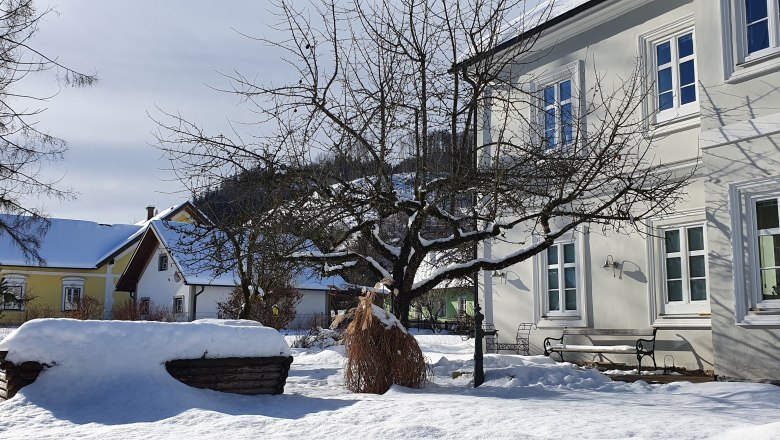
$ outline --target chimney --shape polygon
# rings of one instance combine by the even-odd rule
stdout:
[[[147,213],[147,221],[152,219],[155,215],[155,207],[152,205],[150,205],[146,207]]]

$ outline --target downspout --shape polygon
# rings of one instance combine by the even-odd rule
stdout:
[[[195,292],[193,297],[192,312],[191,320],[189,321],[193,321],[196,319],[197,303],[197,297],[204,292],[205,288],[205,285],[200,285],[201,289],[199,292]],[[198,285],[194,286],[192,287],[198,287],[196,286]]]

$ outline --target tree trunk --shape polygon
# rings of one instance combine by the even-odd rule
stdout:
[[[250,307],[250,299],[251,295],[247,289],[242,288],[243,292],[243,298],[244,300],[241,306],[239,314],[238,319],[249,319]]]
[[[401,322],[404,327],[408,327],[409,321],[409,315],[411,300],[409,299],[401,292],[395,298],[395,302],[394,307],[395,315]]]

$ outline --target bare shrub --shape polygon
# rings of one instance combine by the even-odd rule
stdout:
[[[116,320],[139,321],[148,321],[171,322],[176,321],[175,316],[168,307],[149,301],[143,305],[135,299],[128,299],[122,302],[114,304],[112,311],[113,319]]]
[[[60,316],[60,312],[54,309],[51,305],[45,304],[40,304],[28,298],[24,306],[24,313],[21,322],[29,321],[34,319],[55,318]]]
[[[246,319],[257,321],[265,325],[279,330],[285,327],[295,318],[297,305],[303,296],[297,289],[290,287],[272,289],[263,295],[249,295]],[[236,287],[225,300],[217,303],[219,317],[225,319],[235,319],[239,317],[243,307],[245,298],[241,287]]]
[[[427,383],[429,372],[422,352],[415,338],[405,330],[394,316],[373,304],[374,294],[369,293],[361,299],[354,313],[354,319],[347,328],[344,339],[346,346],[347,361],[345,368],[345,382],[348,389],[354,392],[383,394],[394,384],[412,388],[421,388]],[[381,319],[376,315],[383,315]]]
[[[85,295],[78,298],[74,304],[76,309],[63,311],[61,315],[64,317],[69,318],[83,320],[93,320],[102,319],[104,310],[103,303],[101,299]]]

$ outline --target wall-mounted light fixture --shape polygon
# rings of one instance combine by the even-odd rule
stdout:
[[[616,271],[619,267],[619,263],[615,261],[611,254],[607,256],[602,268],[607,268],[612,267],[613,269],[613,277],[616,277]]]
[[[520,276],[515,272],[511,270],[506,270],[502,271],[493,271],[490,277],[494,280],[502,280],[504,284],[506,284],[508,279],[508,276],[510,273],[514,275],[515,279],[519,280]]]

